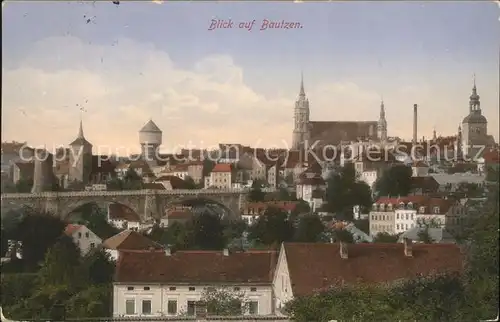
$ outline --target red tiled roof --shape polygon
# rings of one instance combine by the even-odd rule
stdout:
[[[82,225],[73,224],[69,224],[65,227],[64,234],[68,236],[73,236],[71,235],[82,227]]]
[[[126,250],[148,250],[152,248],[155,249],[160,250],[164,248],[163,246],[153,241],[139,233],[135,231],[130,230],[126,230],[122,232],[107,239],[103,243],[104,248],[119,250],[119,251]]]
[[[135,222],[140,222],[140,218],[138,214],[136,214],[133,210],[128,207],[121,204],[115,203],[110,203],[108,209],[108,213],[109,219],[114,220],[123,220]]]
[[[500,162],[500,152],[499,150],[491,149],[489,150],[484,152],[482,157],[484,158],[486,164],[499,164]]]
[[[294,296],[310,295],[317,290],[344,283],[351,284],[374,284],[394,281],[414,277],[420,274],[429,275],[435,272],[462,272],[464,258],[458,245],[452,244],[412,244],[412,257],[406,257],[404,253],[404,244],[399,243],[389,244],[348,244],[348,258],[343,260],[340,256],[340,244],[300,243],[284,243],[284,247]]]
[[[220,164],[216,164],[212,170],[212,172],[230,172],[232,171],[231,164],[230,164],[218,163]]]
[[[188,283],[192,284],[231,283],[238,283],[271,284],[277,260],[276,251],[251,250],[231,253],[225,257],[222,251],[178,251],[168,256],[163,252],[122,252],[116,266],[115,282],[158,283]]]
[[[393,206],[397,206],[401,203],[406,204],[410,202],[415,205],[414,209],[418,210],[420,209],[415,208],[416,206],[421,207],[425,207],[425,213],[430,213],[434,214],[434,207],[439,207],[439,214],[445,214],[452,207],[456,200],[449,199],[437,198],[433,198],[428,196],[420,195],[412,195],[414,196],[409,196],[397,198],[381,198],[376,201],[376,205],[387,204],[392,204]]]
[[[375,203],[378,204],[388,204],[397,205],[401,203],[405,203],[405,204],[410,202],[416,204],[424,203],[425,202],[429,200],[429,196],[418,195],[414,195],[412,196],[396,197],[392,198],[384,197],[378,199]]]

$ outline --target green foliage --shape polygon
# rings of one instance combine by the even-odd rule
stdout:
[[[440,275],[429,278],[420,278],[389,286],[365,286],[337,287],[309,297],[297,298],[286,306],[286,310],[292,314],[296,321],[326,321],[330,320],[353,321],[455,321],[457,309],[464,305],[463,299],[464,289],[460,279],[455,276]]]
[[[76,279],[77,275],[76,267],[78,266],[80,258],[80,252],[77,246],[73,242],[71,238],[63,235],[48,251],[45,257],[44,265],[42,267],[39,272],[39,276],[41,284],[48,285],[64,285],[68,287],[74,287],[73,283]]]
[[[334,242],[354,243],[354,238],[353,234],[349,231],[345,229],[338,229],[340,228],[332,230],[330,234]]]
[[[84,256],[81,267],[80,271],[81,277],[85,276],[85,277],[91,285],[108,284],[112,283],[115,266],[109,254],[105,250],[101,248],[102,249],[95,249]]]
[[[364,182],[358,180],[353,164],[348,164],[337,172],[330,176],[327,181],[326,200],[328,211],[334,213],[337,220],[353,220],[353,206],[358,205],[362,207],[370,207],[372,203],[371,190],[369,186]]]
[[[2,307],[9,307],[21,302],[32,294],[36,286],[37,282],[38,275],[33,273],[26,273],[6,274],[2,271],[1,280],[1,303]]]
[[[111,306],[113,290],[111,284],[106,284],[102,285],[91,285],[86,289],[72,296],[66,303],[67,318],[80,318],[84,317],[89,318],[106,317],[111,315]]]
[[[223,249],[225,245],[224,234],[224,227],[219,217],[207,212],[205,212],[193,217],[193,221],[189,223],[190,228],[192,244],[196,249],[217,250]]]
[[[379,233],[374,237],[373,242],[378,243],[397,243],[399,236],[400,235],[392,235],[388,233],[384,232],[380,232],[382,233]]]
[[[110,224],[107,220],[105,211],[99,207],[96,203],[88,203],[78,208],[75,212],[79,214],[80,220],[77,221],[84,225],[102,239],[104,240],[113,236],[120,232],[118,229]]]
[[[31,179],[21,179],[16,183],[15,188],[16,192],[21,193],[30,193],[32,189],[33,184],[33,180]]]
[[[385,170],[381,177],[375,182],[375,190],[378,196],[406,196],[410,193],[412,186],[412,171],[411,167],[404,165],[395,165]]]
[[[325,227],[319,216],[314,214],[308,214],[300,216],[298,225],[295,231],[295,235],[294,240],[298,242],[317,242],[323,240],[323,234],[325,230]]]
[[[253,182],[252,187],[248,196],[248,201],[251,202],[263,202],[265,199],[266,193],[262,191],[262,184],[260,183],[261,182],[257,180]]]
[[[202,172],[203,178],[204,178],[210,174],[215,166],[215,162],[208,158],[204,159],[203,160],[203,168]]]
[[[279,244],[284,241],[290,241],[293,237],[294,229],[292,223],[288,218],[288,214],[278,208],[272,207],[266,208],[266,210],[250,228],[249,235],[250,239],[262,244],[266,245]]]
[[[205,304],[207,309],[207,313],[211,315],[222,316],[234,316],[241,315],[245,309],[246,305],[246,300],[243,292],[232,291],[226,288],[207,288],[202,291],[201,301]]]
[[[51,247],[61,235],[65,227],[65,223],[55,216],[48,213],[40,213],[27,208],[24,210],[25,215],[20,223],[9,232],[8,234],[12,239],[22,241],[23,266],[26,271],[33,271],[37,269],[39,264],[43,261],[45,254],[49,247]]]
[[[192,178],[189,176],[187,176],[184,180],[186,185],[186,189],[199,189],[199,188]]]

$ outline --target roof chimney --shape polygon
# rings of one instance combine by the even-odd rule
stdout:
[[[170,247],[166,246],[168,247],[165,247],[165,255],[167,256],[171,256],[171,251]]]
[[[404,238],[403,240],[404,246],[404,253],[406,257],[412,257],[412,240],[408,238]]]
[[[229,249],[225,248],[224,250],[223,248],[223,255],[225,256],[229,256]]]
[[[348,248],[346,243],[344,242],[340,242],[340,255],[342,259],[347,259],[348,257]]]

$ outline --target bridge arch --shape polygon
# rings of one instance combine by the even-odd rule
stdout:
[[[219,206],[225,212],[219,217],[223,218],[230,217],[234,217],[236,214],[234,209],[233,209],[227,204],[218,198],[215,198],[207,196],[186,196],[181,198],[170,201],[167,202],[164,208],[165,213],[169,208],[181,205],[188,206],[214,205]]]
[[[132,203],[122,199],[118,200],[107,199],[105,200],[80,200],[69,202],[61,207],[59,210],[61,220],[66,220],[70,219],[72,214],[77,210],[80,209],[86,205],[93,204],[100,206],[105,205],[107,210],[108,205],[113,204],[119,204],[128,208],[136,214],[138,218],[141,218],[140,213],[135,205]],[[106,215],[107,217],[107,212]]]

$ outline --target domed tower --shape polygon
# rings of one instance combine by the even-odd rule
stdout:
[[[143,127],[139,132],[139,139],[141,146],[141,154],[143,159],[147,161],[153,161],[157,159],[156,157],[159,150],[159,148],[162,143],[162,132],[156,124],[150,119]]]
[[[88,184],[90,180],[90,177],[92,169],[92,150],[93,146],[84,136],[83,129],[82,120],[80,120],[80,124],[79,131],[77,137],[70,145],[70,157],[69,178],[69,182],[75,182],[79,183]]]
[[[476,83],[474,78],[472,91],[469,102],[469,114],[462,120],[462,152],[467,156],[474,156],[476,149],[473,148],[474,145],[482,145],[486,144],[487,134],[487,119],[482,114],[480,106],[480,97],[477,93]]]

